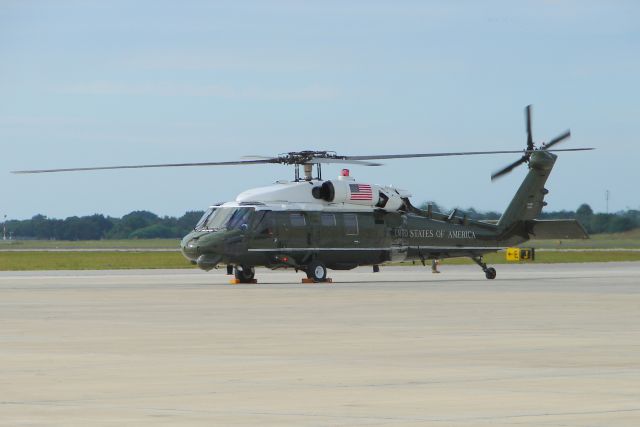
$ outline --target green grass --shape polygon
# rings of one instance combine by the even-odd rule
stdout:
[[[589,239],[548,240],[540,239],[541,240],[534,239],[523,244],[522,247],[547,248],[590,248],[594,249],[617,248],[640,248],[640,228],[626,232],[620,233],[607,233],[591,235]]]
[[[15,252],[0,252],[0,271],[41,270],[94,270],[117,269],[169,269],[194,268],[179,252],[111,252],[107,251],[93,252],[55,252],[37,251]],[[591,252],[536,252],[536,263],[573,263],[627,261],[640,261],[640,252],[618,251],[595,251]],[[488,254],[485,259],[488,264],[506,264],[505,253]],[[451,265],[472,264],[473,262],[466,258],[443,259],[443,265]],[[412,265],[410,261],[399,265]]]
[[[180,244],[180,239],[131,239],[127,240],[105,240],[81,241],[34,240],[12,241],[0,241],[0,249],[76,249],[172,249],[179,250]]]
[[[180,239],[133,239],[129,240],[109,240],[87,241],[4,241],[0,240],[0,249],[27,249],[31,250],[46,249],[102,249],[106,250],[113,249],[179,249]],[[596,249],[619,248],[640,248],[640,228],[623,233],[603,234],[592,235],[590,239],[568,240],[539,240],[535,239],[524,243],[522,247],[547,248],[567,248],[578,249],[583,248]]]
[[[551,252],[536,252],[535,257],[535,261],[521,262],[522,263],[578,263],[601,262],[617,262],[640,261],[640,252],[620,251],[597,251],[583,252],[579,251],[573,252]],[[504,252],[485,255],[484,259],[487,264],[516,264],[519,262],[512,262],[506,261]],[[449,258],[441,261],[442,265],[460,265],[475,264],[472,260],[468,258]],[[409,265],[413,264],[420,265],[419,261],[414,262],[409,262],[399,263],[399,265]],[[427,261],[427,265],[430,265],[430,261]]]
[[[29,251],[27,252],[0,252],[0,271],[41,270],[94,270],[117,269],[169,269],[190,268],[194,267],[178,252],[59,252]]]
[[[575,263],[598,262],[638,261],[640,261],[640,252],[618,251],[563,252],[550,252],[538,251],[535,255],[535,261],[532,263]],[[485,257],[485,262],[492,264],[509,264],[514,262],[506,261],[506,257],[504,251],[496,254],[490,254]],[[474,263],[470,259],[460,258],[454,258],[456,259],[444,260],[443,264],[459,264]]]
[[[63,241],[0,241],[0,249],[9,249],[0,253],[0,270],[57,270],[122,269],[193,268],[177,251],[179,247],[179,239],[142,239],[138,240]],[[629,232],[612,234],[598,234],[587,240],[534,240],[524,243],[523,247],[558,249],[598,249],[621,248],[640,248],[640,228]],[[536,251],[536,263],[567,263],[629,261],[640,261],[640,252],[595,250],[586,252],[556,252]],[[490,254],[484,258],[488,264],[502,264],[507,263],[504,252],[494,254]],[[443,265],[472,264],[471,260],[465,258],[445,259]],[[98,249],[100,252],[65,252],[64,249]],[[145,252],[144,249],[173,249],[177,252]],[[142,249],[138,252],[117,252],[113,249]],[[60,252],[37,251],[39,249],[60,249]],[[15,252],[10,249],[22,249]]]

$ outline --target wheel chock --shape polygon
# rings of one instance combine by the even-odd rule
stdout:
[[[247,282],[243,282],[238,279],[233,278],[235,279],[230,279],[229,283],[233,285],[240,284],[256,284],[259,282],[255,279],[253,279]]]
[[[332,279],[330,278],[326,278],[324,281],[320,282],[315,282],[313,279],[309,278],[302,278],[301,281],[301,283],[306,284],[325,283],[332,283]]]

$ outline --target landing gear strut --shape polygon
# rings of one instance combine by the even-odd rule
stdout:
[[[486,263],[483,261],[483,257],[481,256],[473,256],[475,257],[471,257],[476,264],[478,264],[482,269],[485,274],[486,278],[490,280],[495,279],[496,275],[496,270],[492,267],[487,267]]]

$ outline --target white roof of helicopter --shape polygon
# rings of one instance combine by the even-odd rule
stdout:
[[[317,211],[321,210],[340,211],[373,211],[375,206],[340,202],[328,202],[324,200],[314,198],[312,194],[312,188],[320,185],[325,181],[315,180],[285,181],[279,181],[271,185],[247,190],[239,194],[235,201],[227,202],[218,206],[231,207],[253,206],[258,210],[300,210]],[[409,197],[411,193],[388,186],[376,186],[386,191],[394,191],[401,197]],[[339,180],[351,183],[358,183],[350,176],[345,177],[340,176]],[[375,196],[374,204],[378,197]]]
[[[312,196],[311,189],[321,183],[317,181],[280,182],[267,186],[250,189],[241,193],[236,197],[236,201],[241,203],[254,202],[268,203],[269,202],[277,202],[282,203],[293,202],[309,204],[321,204],[323,201],[316,199]]]
[[[314,180],[310,181],[286,182],[277,182],[272,185],[250,189],[239,194],[234,202],[227,202],[221,206],[246,206],[255,204],[256,209],[261,210],[267,209],[272,210],[304,210],[309,211],[332,210],[349,210],[370,211],[374,208],[367,206],[342,203],[334,203],[314,198],[311,193],[311,188],[322,183],[322,181]]]

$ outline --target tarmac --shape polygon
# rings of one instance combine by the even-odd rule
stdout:
[[[438,276],[425,267],[382,267],[380,274],[363,267],[350,272],[330,271],[334,284],[300,284],[301,273],[257,270],[258,285],[230,285],[223,269],[207,273],[194,270],[0,272],[0,426],[227,426],[248,425],[375,426],[640,426],[640,263],[628,263],[499,265],[497,279],[488,281],[477,266],[443,266]]]

